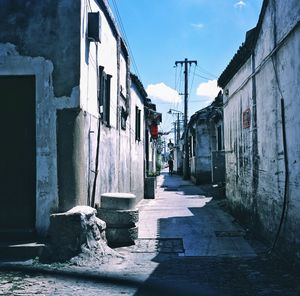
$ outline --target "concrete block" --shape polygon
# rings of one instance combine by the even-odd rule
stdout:
[[[144,191],[145,189],[144,195],[145,199],[154,199],[155,197],[156,181],[156,177],[147,177],[145,178]]]
[[[134,244],[136,239],[138,238],[138,227],[124,228],[117,228],[113,227],[115,228],[107,228],[106,233],[108,244],[111,247],[123,246],[130,245]]]
[[[122,227],[127,228],[134,227],[136,222],[138,222],[139,218],[139,212],[137,209],[129,210],[123,210],[105,209],[99,208],[98,211],[97,216],[102,220],[106,222],[108,228],[113,227]]]
[[[101,208],[105,209],[126,210],[134,209],[135,207],[136,201],[136,197],[134,194],[128,193],[104,193],[102,194],[101,195]]]

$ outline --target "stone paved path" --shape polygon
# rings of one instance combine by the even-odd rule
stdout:
[[[113,258],[100,266],[96,261],[88,266],[79,267],[67,265],[61,266],[53,264],[48,266],[27,264],[18,265],[20,272],[4,270],[0,268],[0,295],[110,295],[237,295],[257,295],[300,296],[300,283],[299,272],[287,265],[276,257],[268,255],[266,247],[252,239],[248,232],[236,223],[234,219],[220,207],[225,201],[214,197],[210,186],[196,186],[174,175],[161,174],[158,178],[157,194],[155,200],[144,200],[139,203],[140,214],[139,229],[139,240],[135,246],[115,249],[124,257],[120,258]],[[40,268],[40,272],[36,273],[36,267]]]
[[[174,175],[170,176],[164,173],[158,177],[157,195],[155,199],[151,200],[143,200],[139,205],[140,211],[139,234],[139,238],[182,238],[185,251],[183,256],[256,256],[255,251],[243,237],[244,231],[239,225],[233,222],[234,220],[231,216],[220,209],[212,196],[206,196],[201,187],[193,185],[190,181],[184,181],[181,177]],[[217,235],[222,233],[224,235]]]

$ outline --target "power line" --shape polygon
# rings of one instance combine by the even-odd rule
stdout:
[[[216,79],[217,78],[219,78],[214,74],[212,74],[212,73],[208,71],[204,68],[200,66],[197,66],[197,70],[198,68],[199,70],[200,71],[206,75],[212,76],[212,77]]]
[[[140,78],[141,76],[138,69],[133,53],[129,44],[129,43],[124,26],[123,25],[122,19],[118,8],[115,0],[111,0],[116,14],[117,20],[118,23],[121,30],[121,32],[126,42],[128,49],[132,62],[133,67],[136,73]]]
[[[194,75],[203,79],[208,80],[212,80],[212,78],[210,78],[200,75],[196,73]]]
[[[195,76],[196,64],[194,67],[193,77],[192,75],[192,81],[190,86],[189,93],[190,95],[193,85]],[[190,68],[191,70],[191,67]]]

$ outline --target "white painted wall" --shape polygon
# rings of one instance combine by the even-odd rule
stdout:
[[[98,66],[103,66],[106,73],[112,75],[111,84],[110,126],[100,124],[100,158],[96,197],[96,203],[99,203],[101,192],[129,191],[131,179],[130,175],[131,155],[130,151],[132,134],[131,118],[128,118],[126,131],[121,131],[119,126],[118,83],[124,86],[126,96],[130,96],[126,92],[128,75],[125,54],[120,55],[118,60],[118,41],[116,36],[104,14],[94,0],[76,0],[81,2],[81,18],[74,26],[75,32],[80,25],[80,35],[78,39],[80,47],[80,85],[74,85],[70,97],[54,97],[52,78],[53,62],[41,57],[33,58],[19,55],[13,44],[0,44],[0,75],[36,75],[36,154],[37,158],[36,225],[37,234],[45,235],[49,226],[49,217],[51,213],[57,211],[59,206],[57,160],[57,134],[56,115],[58,110],[73,108],[82,109],[84,117],[84,146],[85,172],[87,187],[89,192],[85,193],[84,200],[88,203],[95,177],[95,169],[99,114],[98,113],[97,86],[97,76]],[[100,11],[102,22],[102,38],[101,43],[89,42],[87,38],[87,16],[90,11]],[[135,147],[134,156],[139,155],[143,140]],[[136,191],[143,191],[143,182],[134,187]],[[120,62],[120,75],[118,78],[118,62]],[[135,113],[128,110],[132,117]],[[71,64],[67,70],[73,69]],[[79,70],[73,66],[74,71]],[[120,159],[124,160],[121,165]]]
[[[224,127],[226,158],[227,196],[235,210],[254,218],[265,236],[271,243],[274,238],[278,228],[282,209],[285,183],[285,170],[283,152],[282,127],[280,98],[284,98],[286,121],[287,144],[289,181],[288,186],[288,209],[280,243],[282,249],[290,249],[299,257],[300,235],[299,231],[300,225],[300,164],[300,139],[298,135],[300,126],[300,99],[300,62],[298,58],[300,51],[300,2],[295,0],[289,1],[278,0],[269,2],[255,49],[255,74],[256,92],[254,92],[251,76],[252,62],[250,58],[225,87],[229,92],[229,96],[224,98]],[[251,128],[244,129],[242,125],[242,112],[249,107],[253,113],[253,98],[256,94],[258,166],[256,172],[253,164],[255,160],[253,139],[253,115],[251,119]],[[253,176],[257,176],[257,182],[253,181]],[[254,182],[258,186],[255,191]]]
[[[224,138],[226,165],[226,196],[233,202],[238,202],[242,201],[248,207],[250,207],[252,203],[252,137],[253,121],[251,120],[250,128],[244,129],[242,125],[242,113],[249,108],[252,113],[252,82],[249,78],[251,74],[252,64],[250,58],[228,84],[225,89],[229,91],[229,96],[224,96]]]
[[[130,108],[132,113],[130,119],[131,146],[131,169],[130,173],[131,177],[131,192],[135,194],[138,200],[144,199],[144,162],[145,158],[144,149],[145,142],[144,141],[144,128],[145,130],[144,121],[144,107],[142,99],[140,94],[135,85],[132,82],[131,87],[131,99]],[[138,107],[141,111],[141,140],[137,141],[135,138],[135,121],[136,123],[135,108]]]
[[[100,9],[98,5],[95,1],[82,0],[81,5],[81,13],[82,17],[80,42],[81,50],[80,93],[80,105],[82,109],[97,117],[98,115],[97,88],[97,75],[99,66],[103,66],[106,73],[112,75],[111,84],[111,114],[116,114],[117,110],[117,38],[114,34],[104,14]],[[99,10],[101,17],[101,43],[95,42],[89,42],[87,39],[87,30],[88,12],[98,12]],[[111,126],[116,128],[117,124],[115,116],[111,116]]]
[[[86,150],[87,165],[86,167],[90,192],[94,182],[95,173],[98,127],[99,114],[98,109],[98,70],[100,66],[104,67],[105,73],[112,75],[111,82],[110,111],[110,126],[108,127],[104,124],[100,122],[100,133],[99,152],[100,158],[98,170],[99,170],[97,184],[96,203],[100,204],[100,194],[104,192],[115,192],[119,191],[118,185],[119,171],[119,155],[118,124],[117,120],[118,108],[118,57],[117,52],[118,44],[117,37],[111,27],[104,13],[95,1],[81,0],[81,30],[80,43],[81,49],[80,90],[80,106],[86,113],[88,118],[86,121]],[[101,43],[88,41],[87,36],[87,32],[88,12],[100,12],[101,20]]]
[[[123,52],[121,52],[120,59],[120,91],[123,96],[126,97],[127,93],[127,63]]]

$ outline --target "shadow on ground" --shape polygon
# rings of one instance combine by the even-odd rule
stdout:
[[[297,273],[276,257],[261,253],[257,256],[253,256],[246,255],[237,257],[228,255],[220,256],[204,256],[186,257],[184,253],[177,252],[173,252],[169,250],[169,252],[160,252],[151,260],[160,263],[146,281],[144,285],[138,289],[135,295],[217,295],[250,295],[257,295],[300,296],[300,281],[299,273]],[[179,176],[164,174],[164,179],[161,185],[162,190],[189,197],[190,198],[199,198],[208,196],[212,196],[214,201],[218,202],[224,200],[218,189],[214,189],[210,185],[196,186],[186,181],[181,181]],[[158,224],[158,237],[164,238],[170,234],[170,229],[174,229],[174,224],[181,222],[175,220],[185,219],[189,219],[191,227],[197,227],[195,216],[200,215],[204,208],[188,208],[193,215],[186,217],[174,217],[159,219]],[[245,233],[238,233],[236,232],[231,235],[245,235]],[[205,237],[205,230],[203,234],[203,240]],[[197,242],[201,245],[201,239]],[[219,235],[223,235],[221,230]],[[178,234],[178,239],[181,235],[182,234]]]

